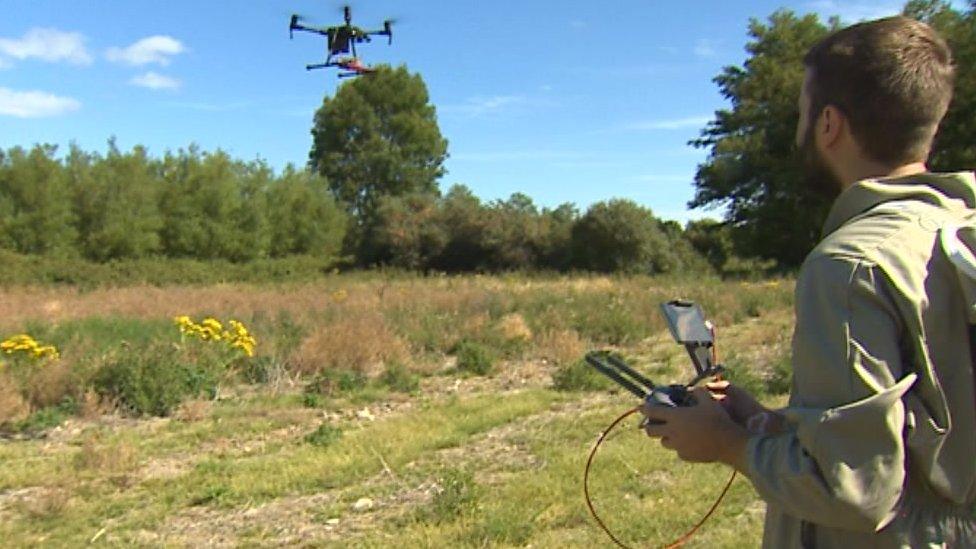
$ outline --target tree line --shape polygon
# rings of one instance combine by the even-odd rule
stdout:
[[[665,272],[709,269],[709,263],[695,250],[679,224],[656,219],[652,211],[629,200],[618,199],[595,204],[582,214],[570,203],[553,209],[537,207],[527,195],[517,193],[506,200],[483,202],[466,187],[458,184],[442,195],[435,187],[403,194],[380,193],[364,221],[357,221],[356,209],[337,197],[328,178],[308,170],[287,167],[278,175],[262,161],[237,161],[222,151],[202,152],[193,146],[152,159],[141,145],[125,153],[110,142],[107,154],[88,153],[73,145],[61,158],[50,145],[0,150],[0,248],[20,254],[84,259],[98,263],[140,258],[181,258],[238,262],[292,256],[341,257],[360,266],[387,266],[428,271],[589,270],[608,272]]]

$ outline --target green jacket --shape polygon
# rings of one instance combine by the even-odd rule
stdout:
[[[976,322],[976,182],[971,172],[858,181],[835,201],[824,229],[824,238],[804,262],[796,286],[796,323],[793,341],[793,383],[789,405],[782,411],[791,426],[785,433],[754,437],[749,441],[747,475],[768,504],[764,540],[765,547],[976,547],[976,401],[970,331]]]

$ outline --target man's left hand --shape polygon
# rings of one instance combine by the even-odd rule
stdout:
[[[646,423],[645,430],[650,437],[659,438],[664,447],[675,451],[682,460],[692,462],[722,462],[741,470],[749,434],[744,428],[733,421],[726,411],[708,390],[700,387],[693,390],[693,394],[697,402],[694,406],[673,408],[645,404],[642,408],[642,413],[650,420],[664,421],[660,424]]]

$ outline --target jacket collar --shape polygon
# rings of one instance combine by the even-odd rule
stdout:
[[[939,173],[926,172],[897,178],[875,178],[859,181],[850,186],[838,196],[831,208],[823,228],[824,237],[833,232],[856,216],[880,204],[893,201],[914,200],[947,207],[965,207],[976,210],[976,179],[973,172]]]

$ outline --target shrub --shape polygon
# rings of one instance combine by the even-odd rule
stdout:
[[[673,260],[666,235],[662,232],[651,210],[640,206],[632,201],[623,199],[616,199],[592,205],[572,228],[573,255],[575,266],[589,270],[604,272],[657,273],[671,270]]]
[[[327,423],[323,423],[314,431],[305,436],[305,442],[314,446],[323,447],[327,447],[335,443],[341,438],[342,430]]]
[[[362,389],[367,386],[368,379],[363,372],[351,370],[347,370],[328,369],[320,372],[313,377],[305,386],[305,394],[327,397],[335,396],[342,392],[347,392]],[[312,398],[316,402],[320,402],[319,400]],[[310,400],[306,398],[306,403]]]
[[[138,415],[168,416],[185,398],[207,395],[213,399],[217,390],[217,378],[213,372],[196,365],[183,363],[170,346],[156,344],[141,351],[130,352],[108,359],[96,375],[94,381],[96,389],[102,395],[116,400],[121,406]]]
[[[342,315],[333,322],[316,327],[293,354],[293,360],[299,370],[304,373],[313,373],[334,369],[367,371],[377,365],[400,360],[407,356],[407,346],[392,330],[381,313],[374,311],[350,311],[350,314]]]
[[[412,393],[418,390],[419,386],[419,381],[418,376],[410,372],[406,367],[399,363],[395,363],[388,366],[379,379],[380,383],[389,388],[395,391],[405,393]]]
[[[611,383],[584,360],[582,359],[560,366],[553,375],[553,388],[562,391],[590,391],[603,390],[612,387]]]
[[[478,343],[467,340],[463,340],[457,344],[454,350],[457,360],[457,370],[461,372],[477,375],[487,375],[491,372],[494,358],[488,348]]]

